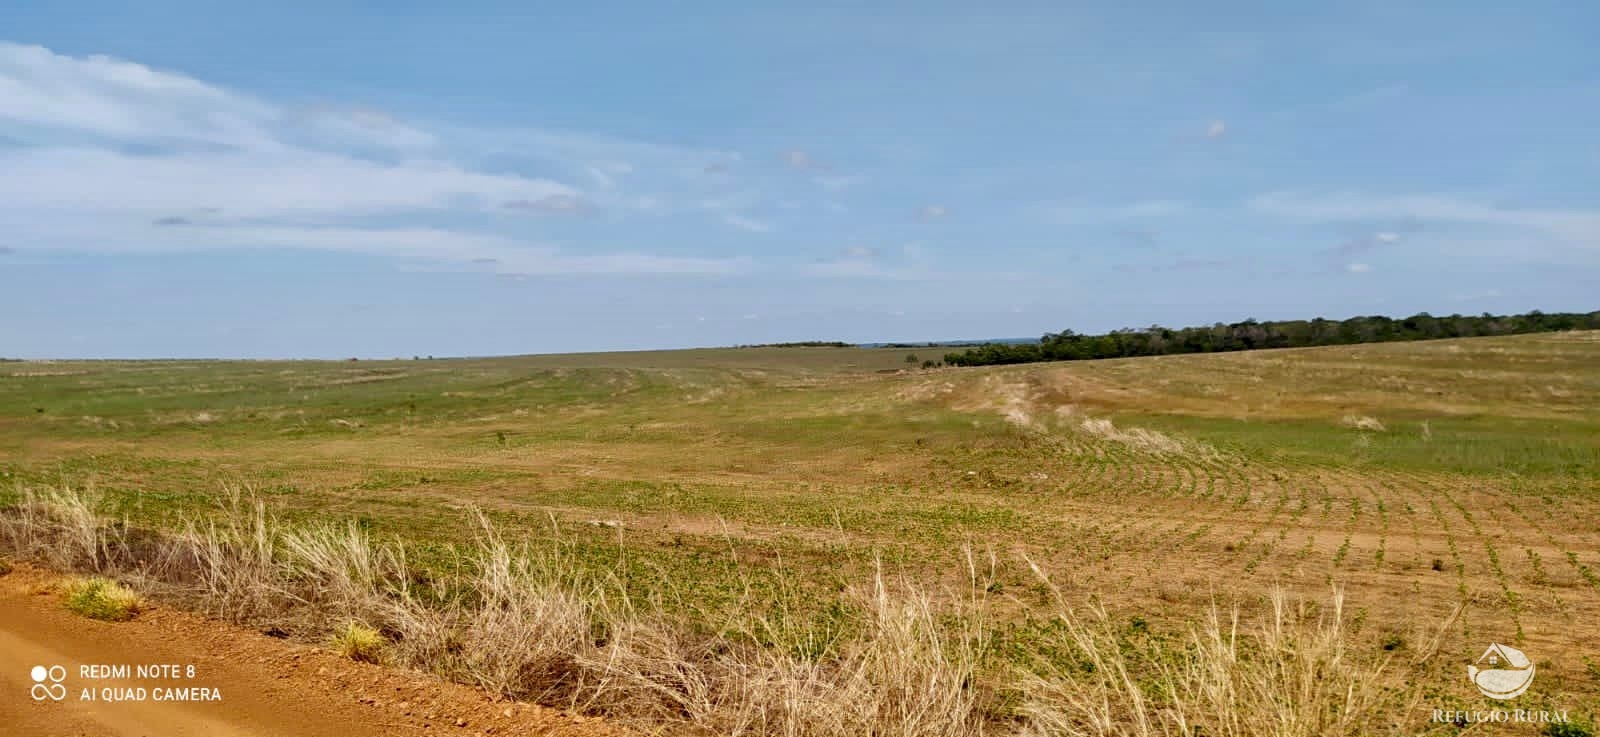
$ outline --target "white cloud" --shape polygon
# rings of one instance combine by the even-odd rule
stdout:
[[[949,215],[949,209],[941,205],[929,205],[922,207],[919,211],[919,217],[926,220],[940,219]]]
[[[758,232],[762,233],[769,232],[773,229],[768,223],[752,218],[730,213],[722,216],[721,221],[730,226],[751,232]]]
[[[154,218],[202,207],[219,208],[227,218],[324,215],[370,215],[396,211],[453,208],[488,208],[507,201],[576,196],[575,190],[556,182],[473,172],[444,161],[417,160],[385,165],[345,156],[305,150],[186,153],[167,156],[138,156],[91,148],[0,150],[0,204],[5,208],[89,211],[143,212]]]
[[[735,274],[751,270],[748,260],[657,256],[633,251],[583,252],[486,233],[428,228],[322,226],[250,223],[225,227],[195,223],[184,227],[134,229],[117,220],[48,223],[8,223],[4,212],[0,212],[0,226],[24,235],[35,247],[76,251],[85,243],[108,243],[106,250],[135,253],[154,253],[210,250],[218,248],[283,248],[361,253],[445,264],[491,266],[496,273],[509,274]]]
[[[813,168],[815,164],[808,153],[802,150],[792,150],[784,153],[784,158],[789,165],[794,168],[804,170]]]
[[[686,177],[708,160],[735,161],[738,155],[560,131],[488,131],[434,126],[426,131],[378,110],[344,105],[285,106],[172,72],[102,56],[72,57],[38,47],[0,42],[0,134],[23,143],[0,150],[0,229],[38,249],[143,252],[240,248],[297,248],[362,252],[444,263],[488,265],[507,273],[732,273],[750,268],[743,260],[657,256],[630,251],[557,248],[470,229],[505,222],[487,216],[507,209],[539,214],[575,213],[597,206],[636,213],[662,213],[668,206],[654,195],[623,190],[640,165]],[[509,149],[514,155],[557,163],[556,169],[595,186],[592,194],[556,180],[473,166]],[[458,230],[400,227],[398,217],[435,216],[449,212]]]
[[[1356,274],[1367,273],[1373,269],[1369,264],[1363,263],[1351,263],[1345,266],[1347,272]]]
[[[1224,120],[1215,120],[1209,124],[1205,133],[1207,138],[1215,139],[1223,137],[1227,132],[1227,126]]]
[[[597,209],[616,214],[660,215],[693,209],[697,201],[712,197],[723,197],[724,188],[741,185],[739,179],[721,168],[722,176],[707,176],[707,161],[737,163],[742,157],[736,152],[653,143],[594,133],[562,130],[517,128],[491,129],[435,126],[443,140],[470,160],[501,162],[508,161],[534,163],[568,182],[583,182],[591,186],[582,194]],[[668,197],[669,192],[683,197]]]
[[[263,128],[282,115],[277,108],[187,77],[103,56],[77,58],[60,55],[42,47],[0,42],[0,120],[115,138],[143,140],[177,138],[231,145],[267,145],[271,143]]]
[[[0,156],[0,206],[19,208],[68,207],[81,210],[144,211],[156,218],[198,207],[220,207],[229,218],[319,214],[366,215],[396,210],[481,207],[504,201],[575,195],[574,188],[548,180],[472,171],[447,160],[414,155],[434,144],[434,137],[375,110],[323,106],[287,109],[181,75],[103,56],[80,58],[61,55],[39,47],[0,43],[0,130],[49,130],[57,136],[53,145],[6,149]],[[404,150],[399,160],[381,164],[342,150],[383,145]],[[133,155],[105,146],[105,140],[154,144],[166,153]],[[59,137],[75,133],[89,135],[65,143]]]
[[[281,116],[283,123],[280,133],[315,144],[363,146],[402,150],[426,150],[439,142],[434,135],[419,128],[405,124],[385,112],[364,108],[347,109],[329,106],[319,106],[299,110],[289,109]]]
[[[1393,243],[1399,240],[1400,236],[1396,233],[1392,232],[1377,232],[1373,237],[1378,241],[1384,243]]]

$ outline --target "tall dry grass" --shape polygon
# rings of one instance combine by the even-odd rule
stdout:
[[[503,695],[616,719],[658,732],[746,737],[977,737],[985,734],[1232,737],[1369,734],[1387,729],[1401,691],[1380,689],[1388,664],[1354,655],[1339,596],[1319,608],[1275,594],[1263,620],[1246,620],[1215,608],[1184,637],[1132,648],[1102,607],[1073,608],[1058,590],[1053,625],[1029,658],[999,657],[987,579],[995,565],[967,552],[967,590],[936,592],[877,570],[836,602],[849,621],[827,634],[794,625],[789,612],[752,606],[731,621],[689,623],[656,605],[630,599],[616,572],[596,574],[582,566],[559,544],[511,543],[479,514],[477,539],[462,551],[458,574],[430,578],[409,567],[401,542],[377,540],[354,524],[287,525],[242,494],[231,494],[215,515],[161,536],[130,532],[125,524],[101,518],[94,494],[67,490],[26,491],[20,504],[0,511],[0,540],[13,555],[63,570],[88,570],[132,584],[147,594],[236,622],[286,631],[308,642],[338,641],[339,633],[362,632],[362,652],[391,664],[423,670]]]
[[[0,529],[0,537],[12,554],[20,558],[37,561],[58,570],[105,572],[109,556],[117,546],[113,529],[105,525],[98,511],[102,499],[90,490],[45,490],[27,490],[21,503],[9,508]]]
[[[1059,608],[1054,636],[1040,648],[1057,657],[1035,657],[1021,669],[1020,688],[1023,693],[1024,735],[1089,737],[1338,737],[1346,735],[1401,734],[1422,693],[1416,681],[1399,672],[1420,668],[1435,655],[1444,632],[1456,622],[1460,608],[1439,627],[1417,655],[1398,662],[1389,654],[1364,657],[1355,651],[1342,591],[1336,589],[1326,602],[1294,601],[1281,588],[1270,591],[1265,613],[1247,621],[1236,607],[1226,613],[1216,604],[1177,641],[1134,644],[1102,606],[1091,604],[1081,612],[1074,610],[1035,565],[1034,572],[1055,592]]]

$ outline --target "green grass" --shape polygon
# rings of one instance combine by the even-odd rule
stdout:
[[[1580,421],[1538,420],[1492,416],[1427,419],[1428,429],[1423,431],[1421,421],[1392,416],[1383,418],[1385,429],[1380,432],[1360,430],[1327,420],[1259,420],[1171,415],[1165,416],[1134,415],[1121,418],[1149,427],[1187,436],[1269,462],[1364,467],[1476,475],[1593,478],[1600,469],[1600,424]]]
[[[218,513],[239,489],[288,522],[355,520],[376,538],[405,540],[414,565],[443,574],[461,567],[459,551],[474,535],[469,509],[480,509],[514,540],[557,540],[577,567],[710,629],[750,606],[779,608],[795,630],[827,632],[838,590],[882,565],[936,589],[960,589],[953,554],[964,547],[996,555],[996,590],[1022,650],[1037,634],[1025,611],[1040,600],[1027,561],[1037,564],[1079,600],[1100,595],[1116,615],[1175,632],[1222,594],[1255,595],[1274,584],[1317,598],[1337,584],[1387,622],[1436,619],[1466,595],[1475,632],[1570,632],[1569,651],[1591,632],[1557,614],[1600,607],[1594,539],[1600,532],[1600,344],[1593,334],[1556,334],[1371,346],[904,372],[904,350],[769,348],[378,362],[29,362],[0,364],[0,506],[14,505],[25,488],[94,487],[111,517],[165,530]],[[1551,672],[1540,685],[1589,694],[1600,685]],[[1111,419],[1115,432],[1090,432],[1083,423]],[[1357,429],[1349,419],[1374,418],[1384,429]],[[1182,450],[1164,453],[1151,431]],[[1509,500],[1524,516],[1498,514]]]

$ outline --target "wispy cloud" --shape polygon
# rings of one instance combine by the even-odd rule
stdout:
[[[1401,239],[1401,235],[1397,232],[1387,231],[1378,231],[1361,235],[1344,241],[1333,247],[1326,250],[1326,255],[1341,260],[1398,243]]]
[[[923,220],[937,220],[947,217],[950,213],[949,209],[945,206],[941,205],[926,205],[918,210],[918,217]]]
[[[383,164],[332,153],[283,147],[272,150],[190,152],[153,156],[125,154],[114,150],[83,148],[0,149],[0,165],[8,174],[0,179],[0,202],[9,207],[82,211],[147,212],[155,216],[198,207],[215,207],[231,218],[324,215],[374,215],[388,212],[440,209],[487,209],[500,202],[577,195],[573,188],[553,181],[475,172],[445,161],[417,160],[396,164]]]
[[[162,140],[176,138],[228,145],[264,146],[273,142],[263,129],[283,116],[277,108],[187,77],[103,56],[78,58],[59,55],[42,47],[0,42],[0,119],[69,132],[132,140]]]
[[[219,242],[244,247],[310,249],[366,253],[402,257],[430,262],[490,265],[499,273],[535,275],[550,274],[736,274],[753,268],[746,260],[666,257],[637,252],[585,253],[490,234],[431,228],[367,228],[272,225],[251,225],[238,227],[196,227],[184,229],[181,238],[163,240],[158,248],[186,247],[198,250]]]
[[[758,192],[751,190],[724,193],[714,197],[703,198],[698,203],[698,207],[705,210],[715,212],[729,212],[741,210],[753,207],[759,202],[760,196]]]
[[[1285,122],[1301,119],[1324,121],[1332,117],[1377,109],[1391,109],[1406,98],[1411,92],[1409,85],[1402,83],[1388,83],[1374,87],[1306,104],[1279,110],[1269,115],[1270,119]]]
[[[1074,202],[1049,205],[1043,208],[1044,217],[1048,220],[1060,224],[1091,224],[1175,217],[1196,212],[1196,208],[1186,202],[1173,200],[1147,200],[1117,205],[1094,205]]]
[[[847,257],[816,262],[802,268],[803,273],[810,276],[826,278],[909,280],[920,278],[922,274],[912,270],[885,264],[866,258],[854,258]]]
[[[765,233],[772,231],[772,226],[764,221],[736,214],[729,213],[722,216],[721,220],[724,224],[750,232]]]
[[[566,215],[583,213],[590,208],[589,204],[582,198],[572,194],[563,193],[547,195],[536,199],[519,199],[509,200],[501,204],[504,208],[526,213],[540,215]]]
[[[1225,121],[1221,120],[1215,120],[1208,125],[1204,135],[1208,138],[1213,139],[1221,138],[1228,133],[1228,127]]]
[[[826,278],[873,279],[896,281],[925,280],[941,277],[933,268],[924,244],[912,242],[896,247],[886,247],[882,248],[859,244],[853,244],[841,249],[837,256],[818,260],[802,268],[802,273],[812,276]]]
[[[826,175],[814,177],[814,181],[825,190],[831,192],[840,192],[855,186],[865,180],[863,176],[853,175]]]
[[[736,161],[737,154],[671,147],[588,134],[553,131],[522,131],[516,137],[440,126],[425,129],[375,109],[345,105],[286,106],[172,72],[102,56],[72,57],[39,47],[0,42],[0,133],[21,143],[0,149],[0,223],[45,248],[95,251],[242,248],[297,248],[356,251],[448,263],[480,263],[520,273],[730,273],[749,268],[739,260],[665,257],[615,249],[558,249],[469,228],[493,224],[496,210],[547,216],[580,213],[599,206],[640,214],[665,209],[659,198],[623,187],[641,162],[664,172],[693,173],[705,160]],[[488,170],[476,164],[509,142],[515,154],[558,163],[570,180],[520,174],[501,165]],[[457,229],[397,228],[397,221],[448,212]]]
[[[381,148],[406,151],[423,151],[440,143],[434,134],[405,123],[382,111],[369,108],[320,105],[309,107],[284,109],[276,119],[278,132],[307,143],[337,146],[351,146],[359,148]]]
[[[586,165],[585,171],[589,178],[600,188],[609,189],[616,187],[618,178],[633,172],[634,168],[631,164],[624,162],[611,161]]]
[[[1311,222],[1383,221],[1431,221],[1500,226],[1536,230],[1564,239],[1583,241],[1600,249],[1600,211],[1561,209],[1508,208],[1448,195],[1401,195],[1377,196],[1349,193],[1317,195],[1279,192],[1261,195],[1251,199],[1247,205],[1255,211],[1279,217]]]
[[[1131,264],[1122,264],[1114,267],[1117,271],[1128,272],[1166,273],[1177,272],[1192,272],[1225,269],[1236,265],[1233,261],[1225,259],[1205,259],[1185,257],[1181,257],[1171,261],[1159,263]]]

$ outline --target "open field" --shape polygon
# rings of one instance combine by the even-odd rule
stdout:
[[[984,672],[1028,664],[1051,638],[1051,610],[1102,603],[1123,641],[1182,636],[1217,603],[1261,614],[1272,591],[1316,603],[1342,588],[1350,641],[1364,663],[1416,661],[1442,626],[1437,655],[1410,672],[1425,688],[1419,701],[1392,715],[1409,732],[1457,733],[1457,726],[1428,724],[1429,710],[1494,707],[1466,681],[1465,670],[1492,641],[1517,646],[1537,661],[1538,681],[1512,708],[1562,708],[1587,721],[1600,707],[1600,355],[1600,332],[965,369],[905,370],[907,349],[774,348],[383,362],[32,362],[0,364],[0,501],[15,503],[31,490],[92,488],[108,513],[160,530],[217,514],[242,490],[288,523],[351,519],[375,539],[405,541],[412,565],[448,571],[476,533],[470,509],[479,509],[507,539],[556,542],[573,566],[606,574],[628,595],[711,630],[755,607],[810,631],[829,632],[839,595],[879,571],[955,601],[973,589],[962,550],[974,551],[993,634]],[[1022,719],[1026,709],[997,696],[996,719]],[[1478,730],[1535,733],[1535,727],[1487,725]]]

